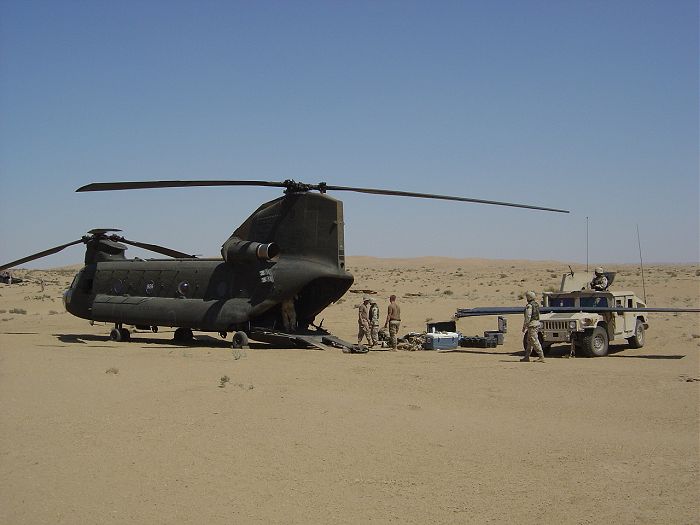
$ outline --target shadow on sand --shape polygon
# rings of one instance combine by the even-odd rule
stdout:
[[[624,344],[609,345],[608,357],[642,359],[652,359],[667,360],[682,359],[686,355],[618,355],[619,353],[630,349],[628,345]],[[515,352],[500,352],[495,350],[470,348],[459,348],[448,351],[437,352],[443,354],[466,354],[499,355],[517,357],[524,357],[524,350],[520,350]],[[555,359],[570,358],[570,347],[567,345],[552,346],[545,357]],[[574,357],[579,358],[586,358],[579,349]]]
[[[122,344],[134,343],[144,345],[156,345],[165,347],[186,348],[220,348],[231,349],[231,342],[226,340],[205,335],[197,335],[190,341],[186,342],[169,339],[157,338],[143,336],[138,333],[132,333],[128,342]],[[104,336],[92,334],[51,334],[63,343],[72,344],[85,344],[92,347],[104,347],[104,345],[91,345],[88,343],[103,343],[111,341],[109,336]],[[252,349],[263,349],[272,347],[264,343],[252,342],[248,345]]]

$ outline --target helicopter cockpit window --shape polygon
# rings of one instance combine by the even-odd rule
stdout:
[[[151,295],[154,293],[155,289],[155,281],[151,280],[147,282],[145,287],[145,291],[147,295]]]
[[[75,288],[79,282],[81,277],[82,277],[83,271],[84,270],[80,270],[75,276],[70,286],[71,289]]]
[[[181,296],[186,297],[188,294],[190,287],[190,285],[188,281],[181,281],[178,286],[178,290]]]

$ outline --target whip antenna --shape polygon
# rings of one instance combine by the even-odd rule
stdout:
[[[644,271],[642,255],[641,244],[640,239],[639,228],[638,224],[636,225],[637,229],[638,245],[639,249],[640,261],[641,273],[643,288],[644,302],[647,303],[647,301],[645,287]]]

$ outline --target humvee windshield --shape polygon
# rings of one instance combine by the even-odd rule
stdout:
[[[580,307],[608,307],[608,297],[580,297]]]
[[[555,298],[550,298],[549,302],[549,306],[556,307],[575,307],[575,299],[571,297],[553,297]]]

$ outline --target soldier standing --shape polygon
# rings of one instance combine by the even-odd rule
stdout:
[[[370,328],[369,315],[369,306],[370,300],[368,296],[363,296],[363,303],[359,306],[358,321],[359,328],[358,329],[358,345],[361,345],[363,337],[365,336],[370,346],[372,344],[372,340]]]
[[[541,344],[539,340],[540,317],[539,306],[536,300],[535,292],[529,291],[525,293],[528,302],[524,314],[524,320],[522,332],[527,334],[527,342],[525,355],[520,361],[530,361],[530,356],[534,347],[539,357],[535,362],[545,362],[544,355]]]
[[[283,323],[284,328],[287,333],[291,333],[295,331],[297,322],[295,308],[293,299],[287,299],[281,302],[281,308]]]
[[[396,302],[396,295],[390,295],[390,303],[388,307],[387,316],[385,323],[384,328],[389,328],[390,345],[392,349],[397,350],[397,335],[400,325],[401,318],[399,305]]]
[[[372,347],[379,344],[379,308],[376,299],[373,298],[370,300],[369,317],[370,326],[371,344]]]
[[[606,290],[608,286],[608,282],[607,278],[604,274],[604,271],[602,267],[596,267],[595,270],[595,276],[590,284],[590,289],[598,291],[602,291]]]

